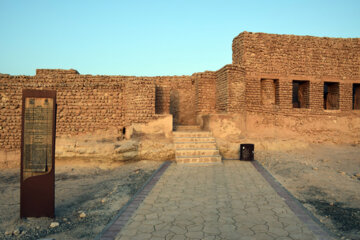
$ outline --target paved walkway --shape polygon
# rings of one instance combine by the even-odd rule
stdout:
[[[115,237],[122,240],[131,239],[170,239],[174,240],[183,239],[211,239],[262,240],[268,239],[287,240],[305,240],[318,239],[290,209],[284,201],[266,181],[250,162],[232,161],[224,161],[224,164],[204,165],[183,165],[171,164],[145,199],[131,217],[120,233]]]

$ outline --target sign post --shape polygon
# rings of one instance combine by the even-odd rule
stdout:
[[[54,217],[55,207],[55,148],[56,114],[56,91],[42,90],[23,90],[22,101],[22,126],[21,149],[21,175],[20,180],[21,184],[20,197],[20,217]]]

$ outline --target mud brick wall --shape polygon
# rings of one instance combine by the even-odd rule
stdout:
[[[245,84],[245,89],[246,109],[260,108],[261,104],[261,79],[259,79],[255,77],[246,77]]]
[[[166,88],[158,85],[156,85],[155,88],[155,113],[158,114],[162,114],[169,113],[169,106],[170,100],[169,98],[170,94],[169,89]]]
[[[228,108],[228,88],[227,69],[224,67],[222,68],[216,72],[216,111],[219,112],[227,112]]]
[[[173,115],[174,125],[192,125],[196,124],[196,87],[195,80],[190,76],[180,76],[176,77],[168,77],[171,85],[170,96],[170,113]]]
[[[323,96],[324,83],[320,81],[314,82],[313,80],[310,84],[310,109],[314,110],[315,111],[323,111],[324,107],[324,94]]]
[[[285,111],[290,111],[293,109],[292,106],[292,79],[284,80],[286,79],[276,79],[275,82],[277,81],[279,83],[277,84],[279,89],[277,93],[275,94],[279,94],[278,98],[277,98],[279,102],[278,103],[279,108],[276,110],[282,109]]]
[[[264,106],[268,106],[272,107],[275,103],[276,94],[275,91],[275,83],[274,79],[261,79],[261,104]]]
[[[41,77],[37,75],[34,81],[39,82],[38,78],[42,78],[55,83],[51,88],[57,91],[57,102],[58,106],[57,113],[57,135],[75,135],[94,132],[97,130],[105,130],[111,127],[119,127],[125,124],[123,104],[123,79],[114,77],[104,76],[79,75],[77,74],[71,75],[63,74],[55,74]]]
[[[196,114],[196,91],[195,80],[190,77],[192,76],[164,76],[160,77],[153,77],[151,78],[154,82],[156,86],[156,99],[155,104],[156,114],[172,114],[173,116],[174,125],[180,125],[195,124]]]
[[[73,69],[67,69],[69,70],[63,69],[36,69],[36,76],[45,75],[55,75],[74,74],[79,74],[79,72],[77,70]]]
[[[287,80],[283,79],[267,78],[261,78],[249,76],[246,76],[245,81],[245,97],[244,108],[248,111],[258,111],[270,113],[279,112],[280,108],[285,111],[292,108],[292,81]]]
[[[215,72],[208,71],[187,76],[145,77],[80,75],[76,70],[50,69],[38,69],[35,76],[12,76],[0,73],[0,150],[9,151],[20,148],[21,123],[21,105],[22,89],[48,89],[57,91],[58,110],[57,115],[57,135],[74,135],[104,130],[115,127],[119,130],[133,123],[146,123],[156,118],[156,114],[173,114],[174,125],[189,125],[196,124],[196,114],[209,114],[217,112],[240,113],[244,111],[268,114],[272,116],[351,116],[359,117],[360,112],[353,110],[353,84],[360,84],[360,39],[343,39],[242,32],[233,41],[233,64],[227,65]],[[309,99],[308,108],[293,108],[292,99],[293,81],[309,81],[308,93]],[[338,110],[324,110],[324,82],[338,82]],[[271,104],[264,106],[261,93],[271,96]],[[261,79],[269,79],[268,84],[261,85]]]
[[[335,115],[343,114],[352,109],[352,96],[350,84],[360,83],[360,70],[359,66],[360,52],[360,39],[323,38],[319,37],[301,36],[243,32],[233,39],[233,65],[238,64],[245,69],[246,77],[246,103],[248,111],[261,111],[288,114],[295,114],[299,113],[321,115]],[[261,84],[260,79],[278,79],[279,90],[278,95],[279,104],[275,104],[274,108],[269,107],[265,108],[261,106]],[[306,108],[297,109],[292,107],[292,81],[296,80],[309,81],[309,93],[308,102],[305,103]],[[339,85],[338,93],[331,91],[330,95],[338,96],[338,106],[336,106],[330,111],[324,111],[324,86],[325,82],[337,82]],[[339,109],[342,113],[333,111]]]
[[[154,77],[155,81],[155,86],[156,90],[155,95],[155,108],[156,114],[169,114],[170,110],[170,100],[171,82],[172,82],[171,78],[167,77]]]
[[[350,111],[354,108],[352,108],[353,97],[352,95],[353,87],[351,83],[340,83],[339,87],[340,89],[340,99],[339,106],[340,110],[345,111]]]
[[[245,109],[245,74],[244,69],[237,65],[230,65],[226,66],[227,70],[228,88],[228,112],[230,112],[234,113],[239,112]]]
[[[246,88],[245,79],[245,73],[243,68],[235,64],[230,65],[226,65],[222,68],[216,72],[216,112],[237,112],[241,111],[245,109],[245,86]]]
[[[338,96],[338,105],[340,106],[333,109],[324,109],[324,82],[320,80],[310,79],[309,81],[301,80],[306,85],[307,89],[304,94],[307,95],[310,102],[305,102],[304,108],[297,108],[293,107],[292,96],[293,98],[293,83],[294,79],[286,77],[277,79],[266,78],[266,80],[269,84],[265,85],[273,91],[273,86],[275,85],[275,104],[264,105],[262,99],[263,88],[264,79],[256,77],[247,76],[245,81],[246,85],[246,95],[245,99],[246,111],[251,112],[260,112],[272,114],[279,114],[287,116],[295,116],[300,114],[319,117],[322,116],[343,116],[358,115],[360,112],[352,110],[352,105],[353,97],[352,93],[353,84],[345,82],[334,82],[336,87],[337,84],[339,88],[329,88],[329,91],[333,94]],[[277,91],[280,96],[276,97]],[[278,91],[276,89],[278,84]],[[272,98],[274,97],[272,92]]]
[[[196,120],[196,83],[195,79],[191,76],[160,76],[151,78],[154,82],[156,86],[156,90],[155,105],[156,114],[166,114],[171,113],[173,116],[174,125],[188,125],[195,124]]]
[[[154,117],[155,113],[155,84],[151,78],[130,78],[126,83],[124,89],[124,97],[123,99],[125,111],[125,125],[129,125],[132,123],[145,123],[150,121]]]
[[[22,92],[21,88],[22,84],[29,82],[31,79],[31,77],[23,76],[12,76],[1,74],[0,77],[0,149],[2,150],[9,151],[20,148],[21,128],[21,97]]]
[[[203,73],[196,73],[192,75],[192,79],[195,80],[196,86],[196,103],[197,109],[196,113],[199,114],[204,114],[215,113],[216,91],[216,73],[211,71],[207,71]]]
[[[329,77],[336,78],[340,80],[360,79],[360,70],[359,66],[360,50],[360,38],[355,38],[351,39],[301,36],[243,32],[233,40],[233,64],[241,64],[245,69],[248,74],[252,73],[261,74],[277,74],[282,76],[293,75],[304,75],[322,77]]]
[[[36,76],[11,76],[3,74],[0,75],[0,149],[7,151],[17,150],[20,148],[21,128],[21,102],[23,89],[44,89],[57,91],[57,135],[67,135],[71,136],[86,133],[90,133],[100,130],[107,130],[114,127],[119,129],[133,122],[147,122],[155,118],[155,86],[153,79],[118,76],[102,76],[82,75],[78,74],[76,70],[59,70],[39,69]]]

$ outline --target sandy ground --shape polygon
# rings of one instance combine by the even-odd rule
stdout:
[[[19,219],[19,169],[14,169],[0,170],[0,239],[39,239],[43,238],[66,239],[92,239],[101,232],[108,222],[116,215],[118,211],[145,182],[151,175],[163,162],[158,161],[142,161],[118,165],[103,165],[100,167],[95,164],[86,163],[74,165],[75,164],[57,162],[56,169],[56,180],[55,184],[56,194],[55,202],[56,208],[55,213],[56,219],[42,218],[35,218]],[[59,226],[52,228],[50,226],[52,222],[58,222]]]
[[[0,239],[39,239],[43,238],[66,239],[93,239],[106,225],[155,170],[160,166],[162,162],[148,161],[143,161],[119,165],[80,164],[75,165],[70,162],[58,162],[56,166],[56,219],[40,218],[19,219],[19,169],[0,170]],[[322,145],[316,144],[303,149],[280,151],[256,151],[256,159],[261,162],[280,183],[284,186],[316,216],[327,228],[341,239],[360,239],[360,145]],[[52,222],[58,222],[60,226],[53,228],[49,227]],[[86,217],[80,218],[81,213],[85,213]]]
[[[318,218],[327,228],[341,239],[360,239],[360,145],[322,145],[316,144],[304,149],[283,151],[256,151],[256,158],[268,171]]]

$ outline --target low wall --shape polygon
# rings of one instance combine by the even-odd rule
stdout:
[[[155,119],[146,123],[134,123],[125,128],[125,132],[119,130],[115,127],[104,130],[98,130],[92,133],[79,134],[72,136],[64,135],[56,137],[56,143],[55,154],[56,162],[66,161],[68,163],[81,161],[97,163],[122,162],[136,160],[173,160],[175,157],[175,150],[172,141],[172,136],[173,122],[172,115],[167,114],[157,115]],[[0,168],[12,168],[20,166],[20,150],[12,151],[0,151]]]
[[[318,116],[295,114],[290,115],[274,114],[255,112],[245,112],[237,114],[219,114],[203,115],[198,117],[198,121],[204,130],[210,130],[216,138],[220,152],[225,159],[239,159],[239,145],[242,143],[254,143],[257,150],[267,149],[272,150],[285,150],[295,148],[303,148],[312,143],[358,144],[360,144],[360,120],[357,114]]]

